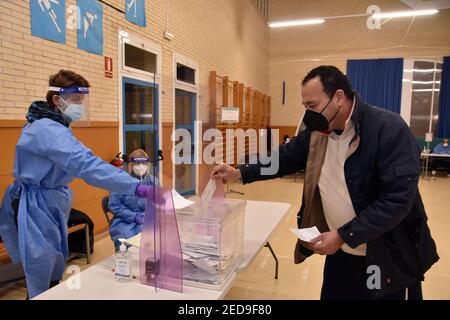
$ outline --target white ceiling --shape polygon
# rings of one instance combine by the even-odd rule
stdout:
[[[363,54],[367,55],[390,56],[392,51],[399,52],[406,56],[440,55],[441,51],[450,52],[450,9],[444,9],[434,16],[386,20],[381,29],[377,30],[369,30],[367,26],[367,17],[351,17],[339,19],[327,20],[324,24],[301,27],[276,29],[270,29],[271,41],[271,59],[279,60],[311,59],[329,57],[351,57],[358,53],[358,57]],[[385,12],[406,10],[410,9],[405,2],[419,2],[411,0],[320,0],[271,0],[271,20],[295,19],[355,15],[365,13],[369,5],[376,4]],[[435,3],[448,1],[422,0],[421,2]],[[397,49],[403,46],[410,49]]]
[[[305,18],[311,18],[358,14],[366,13],[369,6],[374,4],[380,6],[383,11],[391,11],[408,9],[407,5],[398,0],[319,0],[270,0],[270,20],[300,19]]]
[[[412,9],[416,10],[425,9],[443,9],[450,8],[450,0],[401,0],[401,3],[402,2]]]

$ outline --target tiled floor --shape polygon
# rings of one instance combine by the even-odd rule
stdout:
[[[232,189],[245,192],[244,196],[232,194],[228,197],[267,201],[288,202],[292,204],[289,213],[270,238],[270,242],[280,261],[279,280],[274,279],[275,263],[268,249],[264,247],[245,272],[238,274],[236,282],[225,299],[319,299],[321,285],[324,257],[315,255],[300,265],[294,265],[293,260],[293,250],[296,239],[289,229],[296,226],[295,217],[300,205],[302,186],[302,179],[295,181],[289,178],[285,178],[272,181],[261,182],[245,186],[233,184]],[[436,242],[441,259],[426,275],[426,280],[424,284],[424,299],[450,299],[450,177],[427,181],[421,178],[420,189],[429,218],[429,225],[433,236]],[[112,241],[108,238],[104,238],[96,242],[93,263],[100,261],[113,253]],[[24,289],[14,285],[8,288],[0,290],[0,299],[24,299],[26,293]],[[81,269],[88,267],[82,258],[69,263],[79,265]]]
[[[280,179],[273,181],[256,183],[251,185],[235,187],[245,191],[245,197],[252,200],[279,201],[292,203],[289,215],[275,231],[270,240],[271,244],[278,256],[280,263],[279,279],[275,280],[273,276],[274,268],[274,261],[268,249],[262,249],[247,271],[238,275],[236,283],[227,296],[226,299],[318,299],[320,295],[324,257],[315,255],[299,265],[293,264],[293,251],[296,239],[288,229],[296,226],[295,217],[300,205],[302,182],[285,179]],[[425,299],[450,299],[450,177],[427,181],[421,179],[419,186],[424,203],[429,219],[429,226],[437,245],[440,261],[427,273],[423,288]]]

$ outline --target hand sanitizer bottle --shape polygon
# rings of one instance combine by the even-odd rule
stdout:
[[[126,245],[124,243],[125,239],[118,239],[121,243],[120,247],[120,251],[116,253],[115,258],[115,272],[116,280],[119,282],[130,282],[132,277],[131,276],[131,256],[127,249]]]

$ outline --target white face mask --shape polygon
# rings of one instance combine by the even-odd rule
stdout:
[[[79,120],[83,117],[85,108],[83,104],[69,104],[67,108],[65,109],[64,114],[70,118],[73,120],[71,121],[77,121]]]
[[[60,97],[60,98],[64,103],[67,107],[63,110],[60,109],[62,113],[71,119],[71,121],[76,121],[80,120],[83,116],[84,114],[85,106],[82,104],[67,104],[65,100]]]
[[[143,164],[138,164],[133,166],[133,172],[136,176],[140,177],[144,176],[147,172],[148,170],[148,166]]]
[[[444,143],[443,145],[446,149],[448,147],[448,143]]]

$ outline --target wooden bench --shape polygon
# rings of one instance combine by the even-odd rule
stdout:
[[[6,264],[11,263],[11,260],[5,247],[3,243],[4,242],[0,242],[0,264]]]

